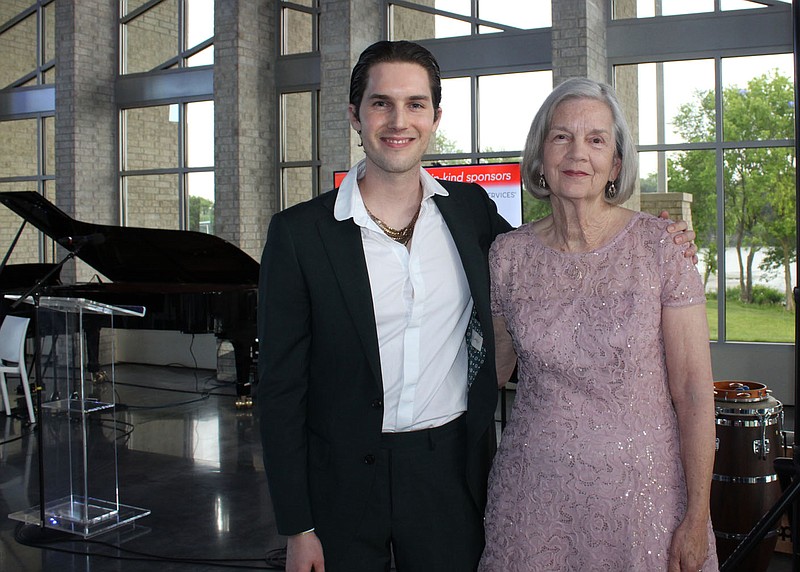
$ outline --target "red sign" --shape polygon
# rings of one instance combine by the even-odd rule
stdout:
[[[499,213],[514,227],[520,226],[522,222],[522,190],[519,163],[492,163],[488,164],[455,165],[424,167],[436,179],[479,184],[496,203]],[[347,172],[339,171],[334,173],[334,184],[338,189]]]

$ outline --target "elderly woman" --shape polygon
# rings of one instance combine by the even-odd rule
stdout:
[[[610,87],[587,79],[571,79],[556,87],[532,122],[523,157],[523,177],[528,191],[552,204],[552,215],[497,238],[490,255],[499,381],[504,382],[518,362],[518,386],[511,420],[506,428],[491,472],[486,520],[487,545],[479,569],[492,572],[578,570],[698,572],[718,569],[709,511],[709,499],[715,444],[713,388],[703,287],[696,269],[667,235],[668,221],[618,206],[631,196],[637,175],[637,154],[616,96]]]

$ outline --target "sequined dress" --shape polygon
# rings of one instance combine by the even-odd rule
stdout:
[[[562,253],[546,247],[533,233],[530,224],[497,238],[490,253],[493,314],[505,317],[519,357],[518,385],[510,420],[504,431],[490,477],[486,525],[487,544],[479,570],[486,572],[581,571],[666,571],[670,538],[685,511],[686,488],[680,459],[677,421],[668,390],[660,327],[660,307],[704,303],[704,290],[697,271],[666,232],[667,221],[637,212],[621,232],[606,245],[587,254]],[[718,570],[713,532],[709,521],[709,556],[702,570]]]

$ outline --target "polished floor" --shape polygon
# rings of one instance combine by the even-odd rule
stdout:
[[[210,371],[134,365],[124,365],[116,368],[117,419],[103,415],[101,435],[117,440],[120,504],[150,510],[149,515],[84,541],[75,535],[39,535],[40,528],[5,518],[9,514],[39,506],[38,471],[36,433],[17,419],[0,415],[0,570],[7,572],[70,571],[197,571],[233,569],[281,570],[282,541],[276,533],[263,471],[258,433],[252,408],[236,408],[235,392],[231,384],[217,384]],[[102,384],[95,389],[110,392],[110,384]],[[267,556],[275,556],[271,566]]]
[[[105,445],[116,442],[120,504],[151,511],[149,515],[89,538],[66,534],[41,534],[41,527],[7,518],[8,514],[28,511],[39,504],[37,433],[15,416],[0,415],[0,572],[72,571],[91,572],[207,571],[229,569],[260,570],[281,570],[284,541],[276,532],[264,476],[255,414],[253,408],[237,408],[233,386],[216,382],[212,371],[126,364],[115,368],[116,416],[102,414],[93,435]],[[774,554],[767,572],[788,572],[794,569],[790,555]],[[92,387],[100,400],[109,401],[110,383]],[[98,470],[99,474],[109,470],[105,463]]]

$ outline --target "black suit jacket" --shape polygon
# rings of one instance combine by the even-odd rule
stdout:
[[[315,527],[330,539],[344,541],[351,537],[365,510],[364,499],[374,478],[374,456],[379,447],[383,414],[383,392],[377,332],[360,229],[352,220],[336,221],[332,213],[338,191],[332,191],[273,216],[262,258],[258,308],[259,343],[259,378],[257,400],[266,472],[279,533],[289,536]],[[487,345],[487,358],[468,392],[467,431],[467,481],[480,512],[485,505],[488,472],[496,444],[494,417],[497,396],[487,254],[494,237],[510,228],[483,189],[476,185],[440,181],[450,195],[434,197],[458,249]]]

